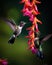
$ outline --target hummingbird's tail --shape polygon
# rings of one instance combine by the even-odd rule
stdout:
[[[16,32],[15,30],[12,36],[9,40],[8,43],[13,44],[15,40],[17,34],[17,30]]]
[[[9,39],[8,43],[13,44],[15,40],[16,36],[13,34],[11,38]]]
[[[44,55],[42,51],[38,51],[36,55],[42,60],[44,59]]]

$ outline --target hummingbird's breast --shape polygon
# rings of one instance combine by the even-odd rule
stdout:
[[[23,28],[18,26],[17,31],[17,35],[15,36],[19,36],[21,33],[22,29]]]

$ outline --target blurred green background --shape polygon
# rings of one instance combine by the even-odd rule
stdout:
[[[5,1],[1,0],[0,1],[0,17],[13,18],[17,25],[18,25],[21,20],[26,21],[24,22],[28,22],[27,23],[24,27],[21,34],[17,39],[16,37],[15,43],[12,45],[8,44],[8,40],[12,34],[13,32],[9,26],[2,20],[0,20],[0,58],[6,58],[8,61],[8,65],[50,65],[52,62],[51,63],[52,57],[51,59],[52,55],[52,40],[50,39],[42,45],[43,51],[45,55],[45,59],[43,61],[38,58],[37,58],[35,54],[31,54],[33,53],[29,50],[27,50],[28,45],[27,44],[28,39],[25,38],[25,37],[28,33],[26,30],[26,28],[30,26],[31,24],[28,19],[30,18],[26,17],[23,17],[22,13],[21,12],[22,7],[23,9],[23,4],[19,4],[20,0],[3,0]],[[39,28],[41,32],[41,36],[48,35],[46,34],[52,33],[52,29],[50,28],[52,28],[51,19],[52,21],[51,16],[51,2],[48,0],[44,1],[46,0],[41,0],[42,4],[41,2],[41,5],[37,5],[39,10],[41,13],[41,14],[37,16],[43,23],[41,26],[39,23]]]

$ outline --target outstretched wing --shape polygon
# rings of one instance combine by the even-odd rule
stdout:
[[[3,20],[11,27],[14,32],[15,30],[17,25],[16,24],[14,20],[12,18],[11,20],[6,18],[2,18],[2,20]]]
[[[52,34],[50,34],[46,36],[39,39],[41,43],[47,41],[48,39],[52,37]]]

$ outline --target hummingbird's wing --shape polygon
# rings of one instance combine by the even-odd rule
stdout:
[[[6,18],[2,18],[2,20],[3,20],[10,26],[13,31],[15,31],[17,25],[16,24],[14,20],[12,18],[11,20]]]
[[[48,39],[52,37],[52,34],[50,34],[46,36],[39,39],[41,43],[47,41]]]

